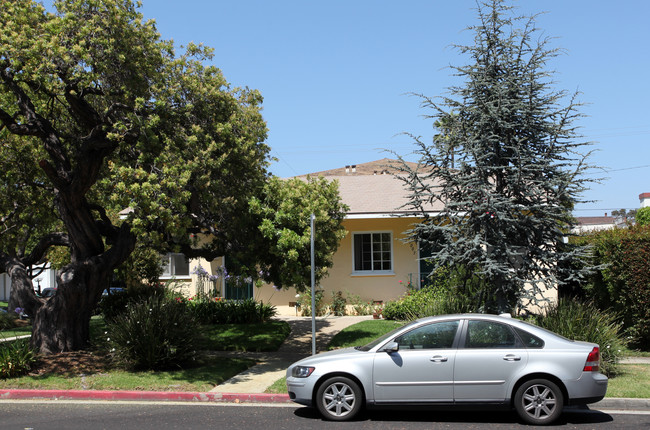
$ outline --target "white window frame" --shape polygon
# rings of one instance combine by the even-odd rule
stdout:
[[[394,255],[393,236],[393,232],[389,230],[382,231],[358,231],[352,232],[352,276],[394,275]],[[388,243],[390,247],[389,251],[390,255],[390,270],[356,270],[356,237],[359,235],[371,235],[371,239],[373,234],[388,234],[390,238]],[[371,266],[374,266],[374,261],[371,259]]]
[[[189,260],[187,266],[187,274],[183,274],[179,275],[176,274],[176,267],[173,263],[175,262],[174,257],[178,257],[187,258],[181,253],[169,253],[161,257],[161,265],[168,270],[168,273],[163,272],[160,277],[160,279],[191,279]],[[166,265],[162,264],[165,259],[167,261]]]

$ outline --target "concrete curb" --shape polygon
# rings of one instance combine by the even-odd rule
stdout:
[[[119,391],[97,390],[60,390],[16,389],[8,390],[0,390],[0,401],[9,399],[16,400],[107,400],[134,401],[164,401],[207,402],[248,403],[290,403],[288,394],[242,393],[190,392],[164,392],[142,391]]]
[[[6,389],[0,391],[0,400],[71,400],[134,401],[159,401],[192,402],[241,403],[273,404],[292,403],[287,394],[245,393],[193,392],[169,392],[135,391],[83,390],[54,390]],[[599,402],[588,405],[589,409],[595,410],[650,411],[650,399],[628,398],[605,398]]]
[[[621,410],[650,411],[650,399],[638,398],[606,398],[598,402],[588,405],[589,409],[604,410]]]

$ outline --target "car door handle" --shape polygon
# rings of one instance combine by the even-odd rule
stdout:
[[[447,362],[448,360],[448,358],[443,356],[437,355],[430,358],[430,361],[435,362]]]
[[[520,361],[521,359],[521,357],[513,355],[514,354],[509,354],[505,356],[502,358],[506,361]]]

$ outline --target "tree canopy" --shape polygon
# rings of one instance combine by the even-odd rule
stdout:
[[[293,286],[299,291],[309,287],[311,279],[311,229],[310,222],[311,214],[315,215],[315,233],[314,238],[315,260],[315,280],[318,284],[333,264],[332,257],[345,233],[345,228],[341,225],[348,208],[340,202],[337,182],[330,182],[323,178],[314,178],[308,177],[304,179],[296,178],[285,180],[272,178],[267,184],[261,198],[253,198],[251,202],[251,211],[258,219],[259,230],[264,240],[254,242],[267,257],[266,261],[261,263],[265,279],[279,286]]]
[[[257,90],[231,87],[219,69],[212,65],[212,49],[193,44],[178,49],[158,35],[153,21],[145,21],[131,0],[58,0],[53,14],[33,0],[4,1],[0,14],[0,143],[0,165],[3,169],[0,197],[0,270],[11,274],[13,288],[10,306],[22,306],[34,319],[33,344],[44,353],[78,349],[87,345],[89,317],[116,268],[130,256],[136,244],[162,252],[183,252],[187,257],[231,255],[262,261],[265,256],[251,254],[250,239],[261,234],[248,204],[255,195],[262,199],[268,175],[269,148],[265,143],[267,128],[261,114],[262,97]],[[47,301],[34,295],[29,272],[34,264],[45,260],[54,247],[65,247],[70,259],[58,272],[58,295]]]
[[[411,239],[425,245],[432,253],[423,256],[432,262],[434,268],[454,268],[467,281],[472,279],[480,285],[474,292],[478,310],[510,312],[521,300],[538,302],[541,292],[579,274],[575,271],[562,271],[568,261],[582,254],[583,250],[563,245],[563,238],[572,223],[571,210],[589,181],[582,175],[589,166],[582,151],[587,143],[581,140],[574,122],[580,115],[576,95],[553,89],[552,71],[547,70],[548,62],[560,52],[549,46],[549,39],[539,35],[534,17],[518,17],[504,0],[491,0],[477,3],[478,23],[468,29],[474,33],[474,45],[455,47],[468,58],[468,65],[450,67],[464,83],[449,88],[449,95],[436,98],[420,95],[423,107],[433,111],[429,115],[438,131],[431,144],[415,136],[421,166],[415,170],[404,165],[402,177],[411,192],[410,206],[422,212],[425,219],[410,231]],[[437,217],[427,213],[426,204],[435,201],[443,202],[445,208]]]

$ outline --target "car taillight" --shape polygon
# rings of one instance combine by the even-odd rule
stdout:
[[[599,371],[599,348],[595,346],[589,354],[586,361],[583,371],[591,371],[595,372]]]

